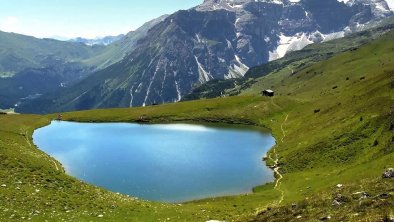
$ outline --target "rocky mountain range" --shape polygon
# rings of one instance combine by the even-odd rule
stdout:
[[[344,36],[355,31],[361,30],[368,24],[393,15],[393,10],[385,0],[351,0],[347,1],[329,0],[322,1],[318,0],[205,0],[200,6],[187,10],[183,10],[157,20],[127,47],[123,47],[129,35],[106,47],[112,47],[111,53],[97,55],[104,64],[107,59],[110,63],[77,84],[63,89],[57,95],[45,97],[41,102],[49,107],[47,111],[58,111],[113,107],[144,106],[153,104],[179,101],[195,87],[214,79],[225,79],[241,77],[252,67],[283,57],[287,52],[301,49],[311,43],[326,41]],[[126,49],[115,61],[110,58],[120,49]]]

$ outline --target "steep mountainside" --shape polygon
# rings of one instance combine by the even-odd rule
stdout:
[[[214,79],[225,79],[241,77],[252,67],[282,57],[287,51],[298,50],[311,43],[324,41],[342,36],[353,31],[362,29],[366,23],[387,17],[393,14],[385,0],[356,0],[345,3],[334,0],[319,1],[315,0],[282,0],[263,1],[247,0],[206,0],[202,5],[186,11],[181,11],[169,16],[149,30],[147,36],[138,40],[134,50],[118,63],[103,70],[72,88],[64,91],[57,97],[49,110],[68,110],[113,107],[143,106],[152,104],[178,101],[194,87]]]

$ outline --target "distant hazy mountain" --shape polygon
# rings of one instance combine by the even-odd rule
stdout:
[[[84,60],[101,53],[105,48],[101,46],[92,47],[74,43],[61,41],[50,39],[40,39],[28,36],[13,33],[1,32],[0,30],[0,72],[10,72],[14,74],[27,68],[40,68],[44,67],[49,63],[48,59],[59,60],[66,62],[72,62]]]
[[[70,38],[62,36],[56,35],[52,35],[54,36],[50,36],[46,38],[56,40],[63,41],[69,41],[70,39]]]
[[[29,98],[36,97],[41,94],[55,91],[57,89],[76,82],[84,78],[95,70],[94,66],[87,65],[83,61],[102,52],[105,48],[101,46],[90,47],[76,43],[66,42],[50,39],[41,39],[12,33],[0,32],[0,108],[8,108],[17,104],[24,98]]]
[[[177,12],[151,27],[145,36],[140,37],[138,41],[132,41],[131,51],[127,51],[119,62],[100,71],[71,88],[66,90],[54,101],[50,110],[67,110],[112,107],[142,106],[152,104],[178,101],[195,86],[214,79],[225,79],[243,76],[249,68],[284,56],[288,51],[299,50],[311,43],[325,41],[343,36],[356,30],[362,29],[364,25],[372,21],[376,21],[394,15],[386,1],[382,0],[351,0],[347,1],[325,0],[205,0],[203,4],[189,10]],[[122,45],[122,39],[114,44]]]
[[[68,40],[70,42],[82,43],[89,46],[98,45],[103,45],[105,46],[113,43],[123,38],[124,36],[122,33],[121,35],[115,36],[108,36],[100,38],[100,37],[93,39],[88,39],[79,37],[74,39]]]

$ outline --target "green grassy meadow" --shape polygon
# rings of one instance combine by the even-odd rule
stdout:
[[[43,116],[35,115],[0,115],[0,221],[21,221],[25,220],[40,221],[206,221],[210,220],[241,221],[314,221],[329,219],[336,221],[383,221],[394,216],[394,178],[384,180],[381,176],[385,169],[394,166],[394,32],[389,32],[377,40],[352,50],[346,51],[292,73],[290,67],[277,70],[263,77],[257,78],[251,86],[241,92],[240,96],[192,101],[139,108],[97,110],[63,113],[63,118],[69,121],[92,122],[136,122],[155,123],[170,122],[223,123],[251,125],[270,129],[278,144],[271,150],[266,164],[277,168],[279,181],[255,187],[252,194],[207,199],[177,204],[168,204],[145,201],[110,192],[82,182],[65,174],[58,162],[36,148],[31,140],[34,129],[47,125],[57,114]],[[271,98],[259,96],[260,91],[267,88],[273,88],[278,96]],[[356,192],[366,192],[368,197],[362,197]],[[332,205],[335,199],[340,205]]]

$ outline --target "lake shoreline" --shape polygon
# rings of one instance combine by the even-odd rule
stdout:
[[[259,125],[250,120],[240,119],[224,119],[208,118],[172,120],[170,119],[164,120],[164,122],[162,118],[158,121],[157,119],[151,119],[148,121],[112,121],[96,121],[92,120],[84,121],[69,119],[65,119],[61,122],[82,123],[120,123],[143,124],[149,125],[162,124],[166,125],[169,124],[186,124],[199,125],[223,129],[238,129],[252,131],[257,131],[261,133],[269,133],[274,140],[275,144],[269,147],[262,157],[260,157],[261,161],[265,163],[263,165],[270,169],[273,174],[273,181],[268,182],[256,185],[252,187],[249,191],[240,193],[217,195],[177,202],[158,201],[158,202],[172,204],[183,204],[207,200],[221,198],[249,195],[250,195],[256,192],[255,190],[260,187],[265,186],[269,184],[275,183],[278,178],[273,166],[267,162],[270,160],[266,158],[271,151],[277,146],[277,140],[272,133],[271,129]],[[55,160],[55,167],[60,168],[62,172],[80,181],[80,179],[71,175],[66,172],[63,165],[60,161],[38,148],[41,151],[50,156],[50,158]],[[99,187],[108,191],[113,192],[108,189],[83,181],[84,183],[98,187]],[[51,124],[51,120],[49,123],[44,126],[34,129],[32,135],[33,135],[35,131],[39,129],[47,126]],[[51,114],[52,117],[56,114]],[[153,201],[151,200],[145,200],[148,201]],[[37,147],[37,145],[33,142]]]

